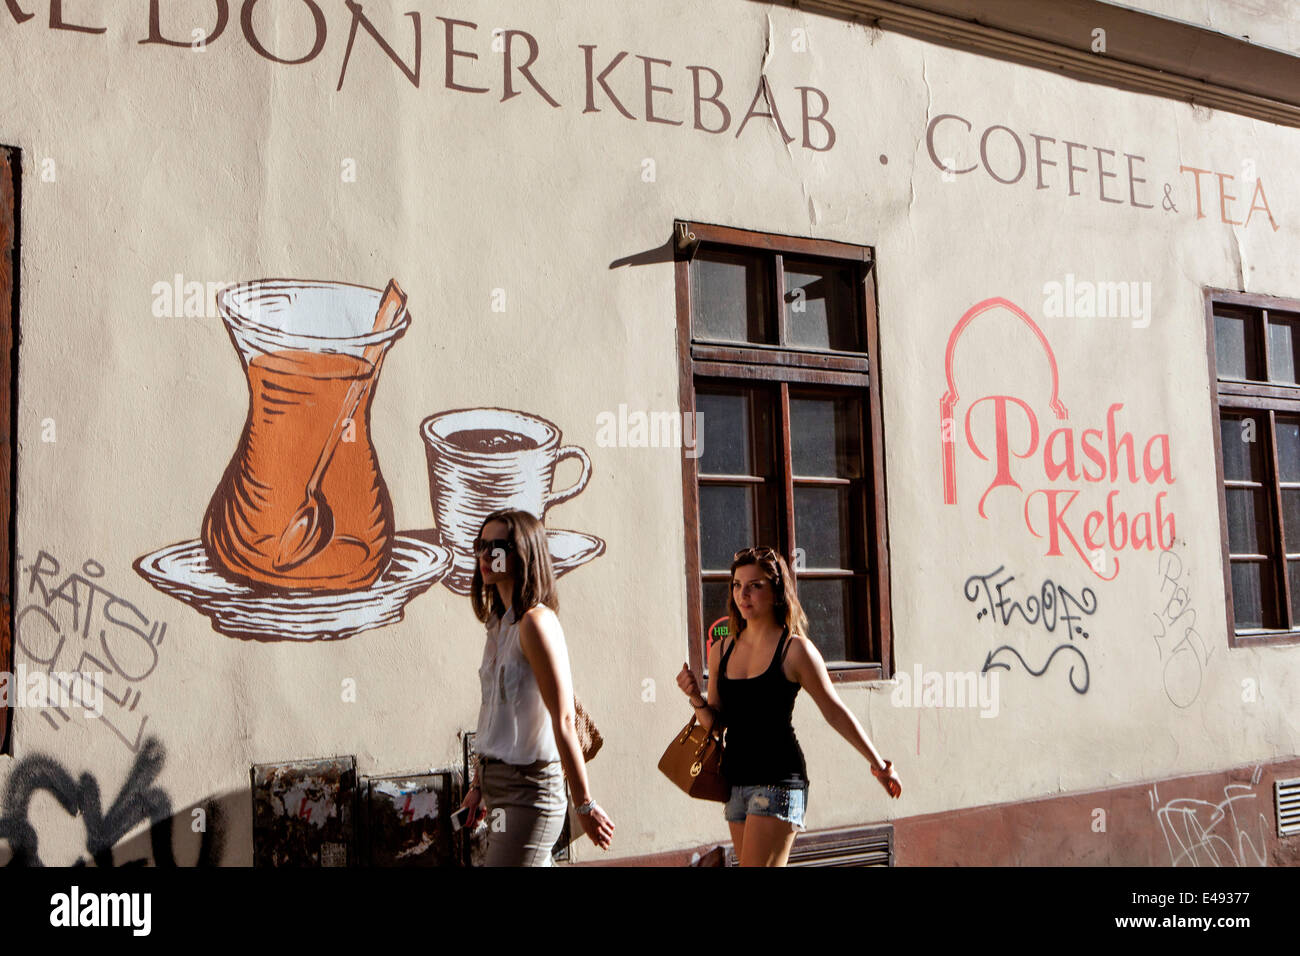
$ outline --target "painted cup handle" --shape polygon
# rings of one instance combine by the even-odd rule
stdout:
[[[588,456],[582,448],[577,446],[566,446],[559,449],[556,460],[556,465],[569,458],[576,458],[582,463],[582,472],[577,482],[570,487],[561,491],[547,493],[545,500],[544,511],[575,496],[583,490],[588,482],[591,474],[591,464]]]

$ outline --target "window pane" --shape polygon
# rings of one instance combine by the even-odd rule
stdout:
[[[1226,480],[1242,480],[1261,481],[1265,478],[1262,466],[1263,442],[1266,437],[1262,429],[1266,423],[1254,417],[1221,411],[1221,444],[1224,466],[1224,476]]]
[[[1283,532],[1287,539],[1287,546],[1292,553],[1300,552],[1300,489],[1294,488],[1283,488],[1282,493],[1283,521]]]
[[[827,662],[848,661],[846,652],[848,629],[851,618],[850,603],[851,583],[843,580],[819,580],[799,579],[797,587],[799,597],[809,621],[809,636]]]
[[[785,303],[789,345],[838,350],[864,351],[856,298],[856,267],[787,258],[784,262],[785,290]]]
[[[693,338],[732,342],[775,343],[775,337],[770,334],[770,273],[767,257],[711,250],[699,252],[691,265],[692,285]]]
[[[723,581],[707,581],[703,582],[702,603],[702,629],[707,647],[709,639],[709,627],[720,618],[726,616],[728,612],[728,581]]]
[[[798,398],[792,393],[790,401],[790,422],[793,473],[797,477],[861,477],[863,471],[860,417],[861,402],[854,398]]]
[[[1274,595],[1273,574],[1270,566],[1262,562],[1233,562],[1231,566],[1235,626],[1240,628],[1277,626],[1276,603]]]
[[[1300,561],[1292,561],[1287,564],[1291,599],[1291,617],[1294,625],[1300,622]]]
[[[754,539],[754,488],[748,487],[707,485],[699,488],[702,570],[725,570],[729,568],[735,551],[747,546]]]
[[[1288,418],[1278,415],[1276,419],[1277,449],[1279,476],[1282,482],[1300,481],[1300,420]]]
[[[1257,343],[1258,320],[1254,314],[1243,310],[1235,310],[1220,306],[1215,308],[1215,343],[1218,368],[1217,373],[1220,378],[1228,378],[1262,380],[1262,371]]]
[[[1268,525],[1269,512],[1266,491],[1257,489],[1227,488],[1225,492],[1229,532],[1229,551],[1234,554],[1273,554],[1271,532]]]
[[[771,398],[766,394],[752,390],[737,390],[721,392],[700,388],[696,396],[696,410],[702,416],[698,438],[700,451],[699,472],[705,475],[738,475],[767,476],[772,474],[774,465],[771,459]]]
[[[1297,383],[1296,372],[1297,364],[1295,348],[1300,344],[1300,335],[1297,335],[1297,317],[1270,312],[1268,318],[1270,368],[1272,382]]]
[[[817,488],[813,487],[795,487],[796,546],[803,551],[804,567],[811,569],[853,569],[850,493],[848,487]]]
[[[705,571],[725,571],[729,569],[735,552],[743,548],[759,545],[776,546],[776,513],[775,496],[766,484],[742,486],[720,485],[701,485],[699,489],[700,507],[701,569]],[[756,512],[758,524],[754,525]]]

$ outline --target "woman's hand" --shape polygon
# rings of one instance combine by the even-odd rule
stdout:
[[[598,805],[593,805],[589,813],[577,815],[585,832],[597,846],[604,850],[609,850],[615,826],[611,820]]]
[[[473,830],[486,815],[486,810],[482,803],[482,796],[480,788],[476,786],[469,790],[462,802],[461,807],[469,810],[466,827]]]
[[[693,700],[697,697],[703,699],[703,695],[700,690],[698,681],[688,665],[684,663],[683,667],[677,676],[677,684],[687,696]]]
[[[886,761],[883,767],[879,768],[872,767],[872,772],[892,798],[898,798],[901,793],[901,780],[891,761]]]

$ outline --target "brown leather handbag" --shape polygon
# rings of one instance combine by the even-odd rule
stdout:
[[[603,738],[589,714],[575,695],[574,701],[575,707],[575,728],[579,739],[580,747],[585,763],[590,763],[603,744]]]
[[[659,761],[658,769],[690,796],[698,799],[725,802],[730,798],[730,788],[721,772],[723,741],[721,735],[704,729],[693,714],[691,719],[682,732],[676,735]]]

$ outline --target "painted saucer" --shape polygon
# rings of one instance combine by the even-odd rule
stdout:
[[[575,531],[562,529],[546,529],[547,541],[556,577],[560,577],[572,570],[587,563],[603,554],[606,547],[604,540],[595,536]],[[442,580],[443,585],[456,594],[467,595],[471,590],[474,567],[474,556],[456,554],[454,564],[450,571]]]
[[[159,590],[174,597],[210,618],[214,629],[229,636],[261,641],[308,641],[342,639],[401,620],[406,603],[438,582],[452,566],[452,552],[446,547],[402,534],[395,535],[391,559],[386,571],[369,587],[349,592],[323,592],[291,588],[271,593],[256,592],[246,584],[230,579],[212,567],[200,539],[173,544],[139,558],[134,564],[136,571]]]

